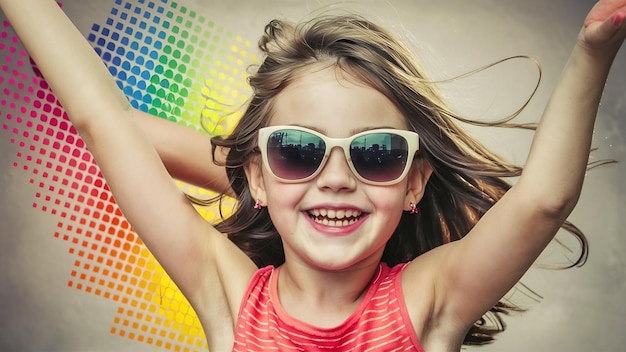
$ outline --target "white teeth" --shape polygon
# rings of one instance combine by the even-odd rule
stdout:
[[[344,210],[327,209],[321,208],[323,209],[313,209],[309,211],[309,214],[314,221],[318,223],[322,224],[326,226],[347,226],[352,224],[359,220],[359,219],[362,214],[360,211],[352,209]]]

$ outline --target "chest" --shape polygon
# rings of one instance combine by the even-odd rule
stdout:
[[[365,295],[356,309],[341,323],[332,327],[320,327],[300,320],[288,314],[282,306],[270,279],[251,289],[236,323],[235,340],[235,351],[262,350],[260,349],[275,350],[312,351],[321,350],[345,351],[364,350],[388,350],[423,351],[408,316],[398,281],[391,278],[375,282]]]

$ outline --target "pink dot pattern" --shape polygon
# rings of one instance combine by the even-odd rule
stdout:
[[[196,314],[123,217],[92,156],[68,119],[67,115],[6,21],[0,27],[0,61],[2,73],[0,77],[0,126],[11,143],[19,147],[12,166],[22,171],[36,188],[32,208],[55,216],[59,219],[53,236],[66,242],[74,263],[67,282],[67,287],[118,303],[118,308],[109,333],[164,349],[178,351],[208,350],[206,339]],[[111,62],[106,62],[135,107],[185,125],[197,124],[199,115],[214,122],[220,120],[211,116],[215,111],[211,104],[227,95],[230,104],[236,101],[244,81],[239,75],[242,58],[232,59],[241,53],[241,37],[232,38],[233,44],[227,41],[214,42],[210,54],[219,67],[199,66],[192,72],[182,72],[179,86],[185,86],[188,91],[199,90],[199,94],[166,91],[176,82],[176,75],[167,76],[167,72],[158,72],[158,67],[122,66],[114,67],[115,60],[106,49],[111,43],[97,41],[98,33],[92,32],[89,37],[97,52]],[[93,26],[113,38],[123,38],[110,33],[118,29],[121,34],[124,28],[112,24],[133,20],[131,14],[161,13],[181,23],[205,23],[190,15],[192,11],[164,1],[158,6],[151,2],[142,0],[135,7],[118,0],[111,13],[117,20],[107,19],[105,26]],[[151,91],[155,96],[138,95],[139,88],[148,88],[151,82],[160,85]],[[221,96],[205,87],[209,85],[221,87]],[[157,106],[149,104],[161,97],[167,97]],[[146,81],[144,85],[138,83],[142,77],[159,78]],[[190,68],[207,57],[188,62]],[[169,107],[164,103],[176,93]],[[154,21],[166,27],[167,21]],[[119,39],[117,53],[124,43]],[[144,29],[148,35],[154,26]],[[169,10],[163,11],[164,5],[170,5]],[[213,213],[206,213],[204,217],[211,218]],[[133,45],[126,41],[130,51]],[[164,83],[169,77],[172,82]]]

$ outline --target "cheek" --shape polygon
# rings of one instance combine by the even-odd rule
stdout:
[[[406,196],[406,186],[404,182],[400,183],[401,184],[390,186],[380,187],[369,192],[368,193],[371,201],[375,206],[378,211],[397,212],[401,214],[405,204],[404,204]]]
[[[267,201],[267,207],[273,222],[276,223],[280,223],[279,218],[282,220],[287,220],[295,214],[294,212],[301,201],[306,192],[306,187],[300,184],[282,184],[270,181],[264,182],[265,186]]]
[[[264,170],[263,175],[263,184],[265,189],[269,207],[294,203],[301,199],[307,189],[304,184],[298,183],[289,184],[280,182],[276,180]]]
[[[279,209],[278,208],[284,209],[286,207],[290,207],[292,210],[294,207],[302,197],[301,198],[301,193],[296,190],[269,190],[267,194],[268,199],[268,203],[267,205],[270,210],[273,208]]]

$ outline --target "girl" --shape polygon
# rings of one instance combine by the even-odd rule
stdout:
[[[235,213],[215,228],[208,226],[171,180],[152,145],[136,125],[136,115],[97,56],[52,0],[0,0],[4,11],[91,150],[126,217],[193,306],[203,324],[211,350],[258,350],[265,348],[292,350],[405,350],[458,351],[469,328],[515,284],[554,235],[576,203],[585,170],[597,106],[610,65],[626,35],[626,0],[602,0],[591,10],[560,81],[544,113],[523,172],[511,189],[496,177],[516,175],[519,171],[476,145],[451,122],[452,115],[405,48],[376,25],[354,16],[324,17],[298,27],[272,20],[260,44],[267,57],[250,80],[254,93],[247,110],[232,135],[212,141],[229,151],[225,161],[231,189],[240,203]],[[224,187],[220,180],[211,187]]]

